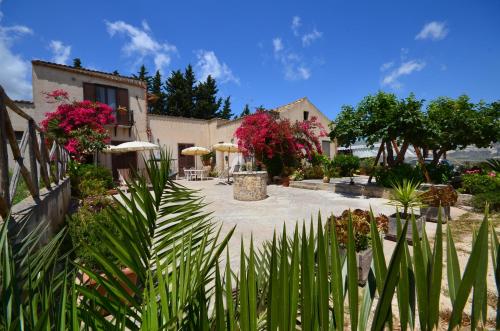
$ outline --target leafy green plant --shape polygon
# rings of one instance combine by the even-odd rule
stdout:
[[[421,182],[423,181],[423,177],[422,173],[419,169],[408,164],[402,164],[392,168],[378,166],[375,171],[375,178],[378,185],[385,187],[392,187],[393,182],[400,182],[404,179]]]
[[[480,174],[463,174],[462,177],[462,187],[460,191],[464,193],[475,194],[491,192],[497,191],[498,193],[500,190],[500,177]]]
[[[81,180],[81,181],[78,187],[80,197],[83,198],[91,196],[104,195],[106,191],[106,189],[103,181],[97,179],[89,178],[91,179],[87,179]]]
[[[94,272],[99,271],[98,266],[98,260],[91,253],[89,248],[92,247],[115,264],[118,262],[107,248],[101,246],[101,242],[98,233],[104,228],[116,237],[120,236],[120,232],[116,230],[115,225],[110,219],[106,208],[111,207],[116,207],[116,203],[110,198],[106,196],[99,196],[95,197],[84,199],[83,204],[75,214],[69,217],[68,222],[68,231],[73,244],[75,254],[81,264],[90,269]]]
[[[417,192],[421,182],[415,182],[411,180],[404,179],[400,182],[393,182],[392,188],[393,190],[391,194],[390,201],[387,203],[389,204],[403,209],[403,217],[405,218],[409,217],[408,210],[422,206],[422,193]]]
[[[500,159],[496,158],[498,159],[489,159],[485,161],[486,165],[489,169],[498,173],[500,173]]]
[[[322,179],[324,175],[324,173],[322,168],[320,165],[317,165],[313,166],[305,166],[303,169],[304,175],[304,179]]]
[[[449,182],[452,178],[454,173],[453,167],[447,164],[443,163],[433,164],[425,164],[425,169],[427,170],[432,183],[437,184],[445,184]],[[423,175],[423,170],[419,163],[416,167]]]
[[[298,181],[302,181],[304,178],[304,173],[302,169],[299,168],[295,170],[290,177],[291,180]]]
[[[332,164],[333,167],[341,169],[340,170],[340,175],[343,176],[352,176],[353,172],[357,169],[358,169],[360,165],[360,161],[359,157],[351,155],[341,154],[339,154],[334,157]]]
[[[360,174],[365,175],[370,175],[374,174],[375,168],[374,164],[375,162],[375,158],[371,157],[367,157],[369,158],[364,158],[360,159],[359,168]]]
[[[495,211],[500,211],[500,192],[498,191],[492,191],[490,192],[480,193],[473,196],[472,201],[472,205],[475,210],[479,212],[483,210],[484,210],[485,205],[488,204],[490,208],[490,210]]]

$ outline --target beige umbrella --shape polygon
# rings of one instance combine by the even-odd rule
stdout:
[[[109,146],[105,149],[102,151],[105,153],[122,153],[138,151],[155,150],[161,148],[157,145],[149,142],[143,141],[129,141],[131,142],[127,142],[114,146]]]
[[[230,153],[235,153],[240,152],[240,150],[236,144],[230,143],[220,143],[213,145],[213,149],[218,151]],[[229,161],[228,159],[228,184],[229,182]]]
[[[210,149],[209,151],[208,149],[203,147],[194,146],[192,147],[186,148],[181,151],[181,154],[184,155],[191,155],[195,156],[200,155],[205,155],[210,153]],[[196,156],[195,159],[195,168],[197,168],[196,163]]]

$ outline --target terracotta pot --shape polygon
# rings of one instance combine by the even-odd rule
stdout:
[[[396,214],[389,215],[388,231],[384,238],[393,241],[397,241],[398,236],[397,235],[397,219]],[[417,227],[416,231],[418,231],[418,238],[421,239],[422,235],[422,228],[425,221],[425,217],[416,217],[419,215],[415,215],[415,219]],[[412,229],[411,218],[408,226],[406,238],[409,245],[413,245],[413,231],[416,229]],[[401,228],[403,227],[406,221],[405,216],[404,218],[400,213]]]
[[[211,159],[202,159],[202,162],[203,166],[210,166],[211,164]]]
[[[84,273],[82,277],[82,284],[87,287],[92,289],[96,289],[101,296],[105,296],[107,293],[106,289],[102,286],[98,286],[98,284],[86,274]],[[138,280],[137,276],[130,268],[125,268],[121,270],[130,281],[132,283],[136,285]],[[128,288],[127,285],[120,281],[120,283],[125,290],[128,294],[132,295],[133,293],[132,289]],[[100,313],[104,316],[109,315],[109,312],[103,309]]]
[[[330,177],[324,176],[323,179],[323,183],[329,183],[330,181]]]
[[[283,177],[282,180],[282,186],[287,187],[289,187],[290,179],[287,175],[286,177]]]

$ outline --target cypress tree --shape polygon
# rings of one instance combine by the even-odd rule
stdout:
[[[240,117],[243,117],[251,114],[251,112],[248,104],[245,104],[245,106],[241,114],[240,113]]]
[[[165,95],[162,89],[162,77],[158,69],[151,82],[151,92],[156,98],[156,100],[153,100],[149,108],[149,112],[156,114],[165,114]]]
[[[222,99],[217,99],[218,87],[217,89],[216,81],[209,75],[205,82],[201,82],[196,86],[195,93],[196,98],[195,111],[195,117],[203,119],[210,119],[216,117],[217,114],[222,102]]]
[[[133,77],[135,78],[143,81],[146,82],[147,86],[147,90],[150,94],[151,90],[151,78],[144,64],[142,64],[137,74],[134,74]]]
[[[76,68],[82,68],[81,62],[80,58],[74,58],[73,61],[73,67]]]
[[[184,97],[183,97],[185,86],[184,76],[180,70],[175,70],[177,71],[173,71],[165,83],[166,97],[166,104],[167,114],[173,116],[183,116],[185,112],[184,109]]]
[[[196,78],[192,66],[188,65],[184,73],[184,87],[182,93],[182,116],[189,117],[193,117],[195,113],[195,88]]]
[[[219,118],[230,120],[233,115],[231,109],[231,105],[230,96],[228,96],[224,101],[222,110],[218,115]]]

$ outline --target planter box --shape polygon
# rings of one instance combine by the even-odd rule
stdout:
[[[372,250],[373,249],[369,248],[360,252],[356,252],[356,256],[358,271],[358,285],[363,287],[366,284],[371,266],[373,254]],[[347,249],[341,247],[340,254],[344,257],[347,253]]]
[[[424,217],[426,221],[437,222],[438,220],[439,210],[441,210],[441,220],[443,224],[447,223],[448,220],[451,220],[450,213],[450,206],[442,207],[436,207],[428,206],[426,207],[421,207],[420,210],[421,217]]]
[[[386,239],[393,241],[397,241],[397,221],[396,214],[394,214],[389,216],[388,232],[385,236]],[[419,239],[422,237],[422,233],[423,223],[425,221],[425,217],[420,217],[415,219],[417,227],[416,231],[418,231]],[[409,245],[413,245],[413,232],[416,229],[412,229],[412,224],[410,219],[410,222],[408,226],[406,238]],[[406,220],[401,217],[401,229],[405,224]]]

